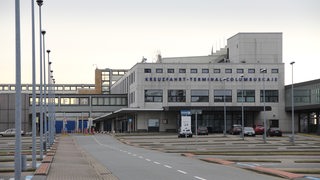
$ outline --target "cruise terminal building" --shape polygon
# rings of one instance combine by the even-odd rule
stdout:
[[[182,111],[198,112],[190,116],[193,130],[197,119],[197,126],[206,126],[210,132],[224,132],[224,113],[226,113],[227,131],[234,124],[241,124],[243,112],[244,126],[263,125],[265,116],[267,127],[279,127],[284,131],[290,131],[291,118],[290,113],[285,111],[284,64],[282,60],[282,33],[239,33],[227,39],[227,46],[206,56],[177,57],[165,58],[158,55],[157,61],[153,63],[143,62],[136,64],[130,69],[116,82],[111,87],[111,94],[126,94],[128,106],[92,119],[97,129],[101,131],[130,132],[176,132],[180,125]]]

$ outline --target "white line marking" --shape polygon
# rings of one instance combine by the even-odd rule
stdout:
[[[144,159],[147,161],[152,161],[149,159]]]
[[[128,152],[129,155],[133,153],[129,152]]]
[[[154,161],[154,163],[159,165],[161,163]]]
[[[200,180],[206,180],[206,179],[196,176],[193,177]]]
[[[168,165],[163,165],[168,168],[172,168],[172,167]]]
[[[132,154],[132,156],[138,156],[136,154]]]
[[[180,170],[176,170],[179,172],[183,174],[187,174],[187,172]]]
[[[144,158],[142,157],[144,156],[139,156],[140,159]]]

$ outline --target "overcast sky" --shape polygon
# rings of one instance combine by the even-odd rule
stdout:
[[[47,31],[45,36],[46,48],[51,50],[50,59],[53,63],[54,75],[57,83],[94,83],[94,68],[111,68],[128,69],[142,60],[142,56],[148,58],[147,62],[154,62],[156,54],[160,52],[162,57],[197,56],[210,54],[212,48],[216,49],[226,44],[226,39],[240,32],[283,32],[283,60],[286,70],[286,84],[291,84],[291,69],[290,62],[295,60],[294,71],[294,83],[320,79],[319,67],[320,63],[320,0],[196,0],[77,0],[45,0],[42,9],[42,19],[43,29]],[[15,24],[14,0],[0,0],[0,84],[7,83],[15,83]],[[22,76],[22,83],[32,83],[31,48],[31,0],[21,0]],[[37,74],[39,74],[39,23],[38,8],[36,4],[36,46]]]

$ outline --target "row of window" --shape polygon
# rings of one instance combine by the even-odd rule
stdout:
[[[127,104],[127,99],[124,97],[92,97],[91,100],[91,105],[94,106],[126,106]],[[89,106],[89,98],[87,97],[61,97],[60,99],[56,97],[54,101],[56,105],[60,104],[62,106]],[[53,103],[53,98],[46,98],[46,104],[49,104]],[[40,100],[38,99],[40,98],[36,98],[36,105],[39,105]],[[30,105],[32,105],[32,98],[29,99]]]
[[[260,90],[260,102],[264,102],[265,98],[265,102],[276,103],[279,101],[279,94],[278,90]],[[151,89],[153,90],[145,90],[145,102],[163,102],[163,90],[155,90]],[[168,102],[186,102],[186,90],[168,90]],[[209,102],[209,90],[191,90],[191,102]],[[232,102],[232,90],[214,90],[214,102]],[[255,90],[237,90],[237,102],[255,102]],[[265,91],[265,95],[264,97],[264,93]]]
[[[54,85],[54,89],[53,86],[47,85],[46,88],[47,91],[53,90],[58,91],[77,91],[79,89],[93,89],[96,87],[93,85],[81,85],[77,86],[59,85]],[[0,86],[0,91],[15,91],[16,89],[15,85],[10,85],[6,86]],[[33,90],[33,86],[31,85],[22,85],[21,88],[22,91],[31,91]],[[38,84],[36,87],[36,91],[40,91],[40,87]],[[44,91],[44,88],[43,89]]]
[[[199,72],[200,72],[204,74],[210,73],[210,69],[206,68],[203,68],[199,70]],[[245,72],[245,69],[241,68],[238,68],[234,71],[237,73],[241,74]],[[247,69],[247,73],[252,74],[252,73],[256,73],[256,69],[252,68],[248,68],[250,69]],[[173,68],[168,68],[167,70],[166,68],[166,73],[175,73],[175,69]],[[233,69],[229,68],[225,68],[227,69],[224,69],[224,73],[233,73]],[[197,68],[192,68],[188,70],[191,73],[198,73],[198,70]],[[183,68],[179,68],[181,69],[178,69],[178,73],[186,73],[187,71],[187,69]],[[164,73],[164,70],[161,68],[156,68],[155,71],[157,73]],[[213,69],[213,73],[217,74],[221,73],[221,69],[215,68],[217,69]],[[152,69],[150,68],[145,68],[144,71],[144,73],[152,73]],[[275,68],[276,69],[271,69],[271,73],[279,73],[279,69]],[[257,71],[260,72],[260,71],[261,70]],[[265,73],[267,73],[266,71]]]

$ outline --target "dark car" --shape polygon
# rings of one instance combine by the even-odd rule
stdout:
[[[240,134],[242,131],[242,126],[238,124],[234,124],[233,126],[232,124],[231,130],[230,128],[229,133],[233,135]]]
[[[276,136],[282,136],[282,132],[280,128],[272,127],[270,128],[269,128],[267,132],[267,136],[271,136],[269,137]]]
[[[198,129],[197,134],[200,135],[208,135],[208,131],[207,127],[203,126],[202,126],[198,127]]]
[[[257,135],[261,135],[264,134],[264,126],[262,125],[256,125],[254,129],[255,130],[255,134]]]

